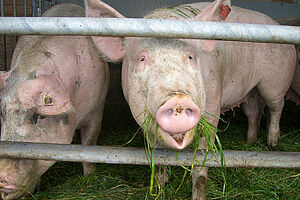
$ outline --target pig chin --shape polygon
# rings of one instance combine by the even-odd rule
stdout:
[[[22,184],[19,185],[21,186],[5,185],[1,185],[1,189],[0,190],[1,194],[1,198],[4,200],[18,199],[22,199],[23,198],[27,195],[33,192],[37,184],[38,180],[37,176],[36,175],[32,173],[33,174],[29,174],[24,180]]]
[[[186,147],[190,144],[194,137],[196,127],[190,130],[183,133],[177,133],[175,134],[166,132],[159,128],[158,131],[160,138],[164,144],[170,148],[180,150],[185,148]]]

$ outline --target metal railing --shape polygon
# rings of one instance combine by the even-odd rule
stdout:
[[[208,39],[213,39],[259,42],[291,43],[300,44],[300,27],[272,25],[243,24],[208,22],[161,20],[137,19],[83,18],[30,18],[10,17],[6,18],[0,17],[0,34],[37,34],[60,35],[99,35],[122,36],[157,37],[197,38]],[[99,146],[66,145],[50,144],[37,144],[0,142],[0,157],[39,159],[86,162],[94,162],[126,164],[148,164],[144,149],[107,147]],[[296,168],[300,167],[300,152],[267,152],[225,151],[224,155],[227,167],[273,167]],[[187,150],[178,152],[178,161],[175,157],[172,151],[158,149],[155,154],[156,163],[160,165],[191,165],[193,154]],[[214,167],[218,167],[221,165],[212,159],[206,162],[206,166]],[[203,158],[203,154],[199,152],[196,161],[196,166],[202,164]]]
[[[0,17],[0,34],[29,34],[33,35],[37,34],[58,35],[95,35],[118,36],[156,37],[173,38],[171,37],[182,38],[205,39],[242,41],[255,42],[282,43],[289,43],[300,44],[300,27],[296,26],[268,25],[260,24],[229,23],[219,22],[203,22],[187,20],[172,20],[150,19],[137,19],[123,18],[119,19],[113,18],[100,18],[70,17],[32,17],[28,18],[20,17],[8,17],[4,18]]]
[[[36,159],[61,161],[80,162],[119,164],[150,165],[146,155],[145,149],[141,148],[125,147],[101,146],[68,145],[64,144],[50,144],[28,143],[6,142],[0,142],[0,157],[9,158],[17,158]],[[284,168],[300,168],[300,152],[280,152],[262,151],[258,152],[254,151],[224,151],[225,167],[253,167]],[[186,166],[191,166],[193,161],[194,152],[191,150],[177,151],[177,155],[176,157],[174,151],[165,149],[155,149],[155,164],[160,165],[173,166],[177,166],[181,165]],[[221,167],[220,158],[220,153],[213,153],[209,152],[204,165],[208,167]],[[194,164],[196,166],[201,166],[205,158],[206,151],[198,151]]]

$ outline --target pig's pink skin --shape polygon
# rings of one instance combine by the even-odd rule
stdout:
[[[157,122],[161,129],[172,134],[178,134],[184,132],[184,133],[190,130],[196,126],[200,119],[200,115],[201,115],[199,108],[190,98],[184,95],[174,95],[176,96],[170,98],[164,104],[160,106],[156,114],[156,118]]]
[[[289,99],[295,102],[297,105],[300,104],[300,45],[296,45],[297,52],[297,56],[298,60],[297,61],[297,66],[294,75],[291,85],[291,87],[290,91],[288,91],[287,95],[287,99]]]
[[[107,63],[100,58],[98,51],[91,38],[83,36],[21,36],[13,56],[11,71],[1,76],[1,102],[2,118],[1,141],[12,141],[67,144],[71,143],[75,129],[79,129],[81,133],[81,141],[83,145],[95,145],[101,127],[102,115],[109,82],[109,72]],[[0,159],[0,190],[3,199],[16,199],[33,191],[41,175],[52,165],[55,161]],[[95,164],[83,163],[85,175],[95,170]],[[67,7],[71,11],[75,11],[71,4],[57,6],[51,9],[63,9]],[[78,6],[74,6],[84,14],[84,9]],[[50,93],[50,99],[44,98]]]
[[[296,55],[294,46],[285,44],[255,43],[224,41],[177,39],[158,39],[152,38],[116,37],[113,41],[123,44],[122,48],[116,49],[117,55],[113,55],[114,51],[107,51],[108,46],[103,45],[99,47],[100,51],[112,53],[105,55],[110,58],[120,57],[120,52],[124,52],[122,71],[122,84],[124,95],[137,122],[143,127],[145,117],[149,114],[155,117],[160,106],[175,94],[188,95],[199,108],[201,113],[207,112],[219,116],[223,109],[231,108],[244,100],[255,86],[270,109],[270,120],[268,142],[269,146],[276,146],[279,138],[279,122],[284,102],[284,96],[291,83],[296,64]],[[145,18],[186,19],[176,9],[180,9],[193,20],[208,20],[219,21],[218,9],[221,4],[231,7],[229,0],[218,0],[211,3],[198,3],[179,6],[174,9],[161,9],[152,12]],[[233,22],[263,24],[277,24],[274,20],[263,14],[253,11],[233,6],[225,22]],[[205,189],[207,177],[207,167],[194,169],[193,176],[193,194],[192,199],[205,199]],[[178,143],[166,132],[158,127],[158,145],[178,149]],[[91,16],[98,17],[96,12],[89,9],[89,3],[97,4],[98,0],[89,0],[86,7],[87,13],[92,12]],[[219,119],[208,115],[208,120],[216,127]],[[185,133],[184,140],[193,138],[194,132],[192,130]],[[116,13],[111,7],[102,7],[101,11]],[[155,133],[155,122],[151,126],[152,144]],[[206,142],[202,137],[199,148],[206,148]],[[195,16],[197,9],[200,13]],[[115,13],[112,17],[119,17]]]
[[[247,141],[249,144],[253,142],[254,142],[257,137],[257,132],[259,127],[260,121],[260,115],[265,105],[264,99],[261,96],[255,88],[253,91],[249,93],[247,103],[243,103],[242,106],[244,112],[248,119],[248,131],[247,135],[248,139]],[[294,74],[290,89],[287,92],[285,98],[286,100],[290,100],[297,104],[298,106],[300,103],[300,50],[300,46],[296,44],[297,56],[298,60],[297,61],[297,65]]]
[[[187,40],[136,38],[131,37],[123,38],[119,37],[119,42],[124,44],[123,48],[116,49],[117,52],[124,51],[122,73],[122,84],[124,95],[128,102],[132,112],[138,123],[142,126],[145,118],[148,113],[155,117],[159,106],[175,92],[186,94],[191,97],[202,113],[207,112],[218,116],[222,110],[235,105],[247,96],[250,90],[256,86],[269,107],[271,111],[271,121],[269,131],[269,137],[268,144],[276,147],[279,134],[279,121],[283,104],[283,97],[291,83],[295,65],[295,50],[293,45],[223,41],[197,40]],[[232,6],[232,10],[225,22],[239,22],[265,24],[277,24],[274,20],[263,14],[253,11]],[[194,20],[205,20],[210,18],[202,17],[210,14],[210,9],[206,10],[196,16],[189,7],[197,9],[201,11],[210,6],[217,7],[221,3],[230,5],[230,1],[218,1],[211,4],[207,2],[184,5],[177,7],[183,10]],[[161,9],[150,13],[146,18],[157,18],[182,19],[184,18],[171,10]],[[176,148],[176,141],[168,141],[167,147]],[[217,125],[219,119],[208,116],[213,124]],[[161,135],[159,142],[164,145],[168,139]],[[106,46],[102,45],[99,49],[106,53]],[[101,8],[107,12],[111,9],[115,12],[112,8]],[[97,17],[95,11],[88,11],[93,12],[90,16]],[[188,133],[185,137],[192,137],[192,133]],[[146,115],[139,115],[146,110]],[[116,56],[107,54],[108,58]],[[217,17],[213,14],[212,21]],[[286,59],[273,59],[277,57]],[[184,44],[181,48],[179,43]],[[88,2],[93,2],[97,4],[94,0]],[[159,134],[164,131],[159,130]],[[117,14],[112,16],[119,17]],[[114,41],[118,40],[117,36]]]
[[[261,114],[266,105],[264,100],[257,90],[257,88],[255,88],[247,94],[247,102],[241,104],[243,111],[246,116],[248,120],[247,142],[249,144],[253,143],[256,140],[257,136],[258,128],[259,130],[260,120]]]
[[[166,138],[165,143],[171,145],[174,145],[171,143],[169,144],[169,140],[170,141],[176,140],[176,149],[182,149],[186,147],[186,145],[190,143],[192,137],[185,137],[185,134],[195,127],[198,123],[200,119],[201,115],[199,107],[192,101],[192,99],[185,95],[179,94],[173,96],[160,106],[156,113],[155,118],[161,130],[161,134],[167,133],[169,134],[161,135],[162,137]]]

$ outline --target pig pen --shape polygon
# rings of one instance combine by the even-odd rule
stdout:
[[[151,171],[148,166],[124,165],[98,164],[96,173],[86,177],[81,176],[81,164],[61,162],[54,165],[42,178],[40,186],[30,199],[151,199],[155,199],[155,196],[149,196],[148,191]],[[300,189],[299,170],[299,165],[296,169],[286,169],[228,168],[223,170],[220,168],[211,168],[209,174],[207,199],[295,199],[299,198]],[[110,91],[105,108],[102,131],[97,145],[106,146],[120,146],[137,147],[143,150],[144,146],[144,138],[140,130],[132,141],[131,139],[138,129],[138,125],[136,124],[122,95],[120,84],[120,74],[119,70],[120,66],[113,65],[111,68],[111,86]],[[219,134],[224,150],[263,151],[268,151],[266,143],[266,116],[263,117],[258,139],[253,145],[246,145],[247,122],[240,109],[238,108],[222,117],[230,123],[227,129],[227,124],[220,124],[220,129],[225,131],[220,132]],[[292,103],[288,102],[283,113],[281,123],[281,129],[282,133],[279,146],[279,151],[291,152],[300,152],[299,139],[299,106],[296,106]],[[182,167],[177,167],[173,166],[168,168],[170,179],[168,185],[164,189],[164,193],[159,196],[159,199],[189,199],[191,192],[191,178],[188,171],[186,178],[183,180],[185,171]],[[165,2],[156,3],[158,7],[169,5]],[[74,137],[74,144],[79,143],[79,137]],[[283,163],[281,167],[288,167],[290,163]],[[113,7],[115,2],[105,1]],[[226,178],[226,183],[224,184],[223,173]],[[298,153],[295,162],[300,159]],[[175,2],[178,4],[184,3],[182,2]],[[299,5],[293,4],[297,6],[299,12]],[[250,160],[247,164],[251,164]],[[264,167],[263,163],[260,167]]]

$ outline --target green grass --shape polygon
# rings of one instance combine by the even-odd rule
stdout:
[[[102,199],[106,200],[139,199],[155,199],[155,197],[149,196],[149,191],[151,172],[151,168],[147,166],[121,165],[97,164],[97,172],[87,177],[82,177],[82,168],[81,163],[58,162],[45,173],[42,177],[40,186],[37,192],[32,195],[29,200],[38,199]],[[226,178],[226,193],[227,199],[279,200],[300,200],[300,170],[298,169],[242,168],[226,168],[224,171]],[[131,116],[129,108],[125,105],[111,105],[107,104],[105,108],[102,130],[99,140],[99,145],[122,145],[131,139],[138,128],[138,126]],[[235,112],[231,112],[222,117],[225,121],[229,121],[230,125],[225,131],[218,134],[224,150],[240,150],[263,151],[269,150],[266,144],[267,137],[266,128],[266,115],[263,117],[260,131],[256,142],[251,145],[246,144],[247,121],[239,108]],[[296,151],[300,152],[300,127],[295,126],[299,123],[300,113],[300,108],[291,104],[285,107],[282,117],[281,124],[282,135],[280,139],[279,148],[280,151]],[[181,167],[168,167],[169,182],[164,189],[164,195],[160,195],[159,199],[190,199],[192,190],[190,173],[187,173],[182,185],[177,193],[175,192],[181,183],[185,170]],[[207,195],[208,199],[225,199],[223,192],[223,187],[224,181],[221,168],[210,168],[207,189]],[[141,131],[135,137],[127,146],[132,146],[144,148],[144,137]],[[223,129],[228,125],[222,122],[219,128]],[[77,135],[75,141],[79,140]],[[154,192],[158,190],[154,187]]]

